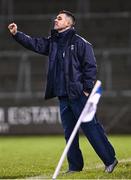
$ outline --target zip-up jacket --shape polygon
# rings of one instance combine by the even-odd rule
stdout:
[[[92,46],[90,43],[76,33],[74,29],[71,28],[69,32],[67,34],[65,40],[65,47],[63,52],[64,64],[64,73],[65,77],[66,87],[67,94],[70,99],[73,99],[79,97],[83,92],[84,91],[90,93],[94,85],[94,81],[96,80],[96,73],[97,71],[96,66],[96,62]],[[55,70],[55,66],[54,66],[56,58],[57,48],[57,43],[56,38],[58,34],[58,32],[54,30],[51,31],[51,36],[47,38],[44,37],[38,38],[31,37],[27,35],[22,32],[18,32],[13,36],[17,42],[18,42],[26,48],[28,49],[44,55],[49,56],[49,62],[47,79],[47,83],[45,95],[45,99],[47,99],[55,97],[55,95],[53,91],[53,79]]]

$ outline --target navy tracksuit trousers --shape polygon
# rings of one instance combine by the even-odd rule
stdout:
[[[114,149],[108,140],[102,127],[96,118],[95,116],[91,122],[83,123],[82,122],[81,127],[85,135],[94,149],[95,151],[106,166],[107,166],[113,163],[115,159],[115,153]],[[67,97],[63,97],[59,98],[60,106],[60,110],[62,125],[63,125],[66,142],[67,142],[70,136],[79,117],[82,111],[87,100],[87,98],[83,93],[79,98],[71,100]],[[84,165],[83,159],[81,151],[79,147],[79,132],[78,132],[75,137],[73,142],[68,152],[67,157],[69,165],[69,170],[72,170],[81,171]]]

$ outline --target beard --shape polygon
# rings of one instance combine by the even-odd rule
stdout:
[[[67,26],[60,27],[56,25],[54,25],[54,30],[58,30],[56,31],[61,32],[71,27]]]

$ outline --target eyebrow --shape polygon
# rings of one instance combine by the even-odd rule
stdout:
[[[62,19],[62,18],[59,14],[56,18],[58,19]]]

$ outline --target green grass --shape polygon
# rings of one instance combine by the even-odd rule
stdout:
[[[43,176],[43,179],[51,179],[52,175],[53,174],[57,164],[65,146],[65,142],[63,136],[53,136],[55,137],[50,136],[30,137],[0,137],[0,179],[9,179],[22,178],[36,176]],[[114,146],[116,151],[117,157],[120,162],[115,170],[112,174],[107,174],[103,172],[104,167],[101,161],[97,156],[90,145],[87,141],[85,137],[81,136],[80,139],[80,143],[81,149],[83,153],[85,165],[83,171],[79,173],[75,173],[71,175],[64,175],[61,173],[67,170],[67,161],[65,160],[61,169],[60,173],[58,177],[60,179],[131,179],[131,136],[110,136],[110,140]],[[123,160],[128,160],[126,162]]]

